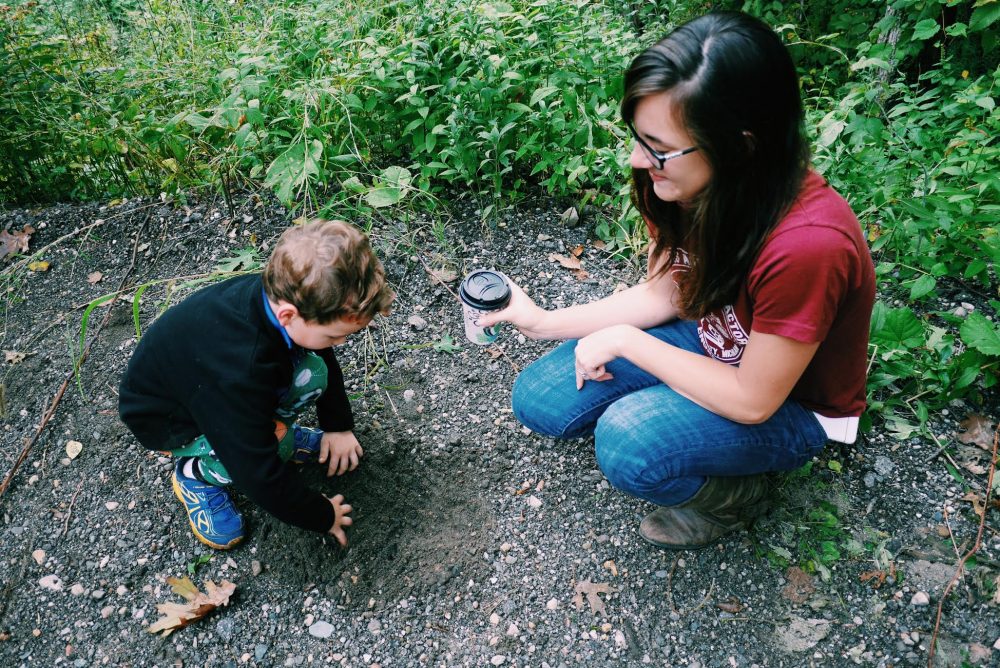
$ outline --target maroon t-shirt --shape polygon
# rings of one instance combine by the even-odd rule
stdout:
[[[818,174],[810,171],[792,208],[768,236],[735,303],[709,314],[698,321],[699,338],[708,356],[738,366],[751,331],[787,337],[805,343],[821,342],[817,351],[789,396],[807,408],[829,417],[858,416],[864,411],[869,323],[875,295],[874,267],[861,227],[846,201]]]

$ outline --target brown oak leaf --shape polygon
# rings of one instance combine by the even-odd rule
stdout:
[[[964,431],[957,436],[958,440],[963,443],[970,444],[974,444],[988,451],[992,451],[992,446],[994,434],[994,423],[988,418],[980,415],[972,414],[958,424]]]
[[[87,277],[87,282],[90,284],[95,284],[101,281],[103,277],[103,273],[99,271],[91,272]]]
[[[861,582],[868,582],[873,581],[872,586],[876,589],[883,585],[887,576],[887,572],[880,570],[864,571],[860,576]]]
[[[236,585],[224,579],[217,585],[209,579],[205,581],[206,593],[200,592],[188,577],[179,578],[167,577],[167,583],[171,585],[173,592],[186,600],[185,604],[170,602],[157,605],[157,609],[163,616],[147,628],[150,633],[162,632],[162,636],[166,637],[176,630],[203,618],[218,607],[228,605],[230,598],[235,591]]]
[[[570,252],[571,255],[576,258],[579,258],[584,251],[584,245],[580,244],[573,248]]]
[[[716,607],[725,612],[732,614],[737,614],[742,611],[745,607],[739,599],[734,596],[725,601],[716,603]]]
[[[453,270],[445,268],[439,269],[429,269],[427,270],[432,279],[432,282],[444,284],[450,283],[456,281],[458,277],[457,273]]]
[[[973,505],[973,509],[977,516],[981,518],[984,516],[986,508],[983,499],[977,494],[973,492],[967,492],[960,500],[969,502]]]
[[[570,257],[553,253],[549,253],[549,261],[558,262],[562,267],[573,270],[577,270],[581,269],[581,261],[576,257]]]
[[[584,580],[575,585],[574,590],[576,592],[572,600],[578,610],[582,609],[583,605],[584,595],[589,603],[592,613],[607,616],[605,605],[599,595],[600,593],[609,594],[617,591],[607,583],[593,583],[588,580]]]
[[[796,566],[792,566],[787,569],[786,576],[788,583],[782,592],[782,596],[787,600],[794,603],[804,603],[815,590],[812,577]]]
[[[0,259],[9,254],[27,252],[31,235],[35,230],[29,225],[25,225],[22,231],[15,231],[12,233],[7,230],[0,230]]]

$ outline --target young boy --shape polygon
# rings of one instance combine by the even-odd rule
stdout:
[[[242,276],[202,289],[160,316],[141,338],[120,384],[119,416],[144,447],[176,456],[172,489],[185,507],[194,536],[212,548],[229,549],[244,539],[243,522],[226,489],[230,484],[278,519],[301,528],[329,533],[345,546],[350,507],[339,494],[330,499],[305,487],[289,463],[326,462],[328,476],[355,469],[363,451],[352,431],[354,424],[341,370],[331,348],[368,325],[376,313],[387,313],[394,296],[365,235],[344,222],[317,220],[284,232],[262,274]],[[314,400],[322,431],[300,427],[294,419]]]

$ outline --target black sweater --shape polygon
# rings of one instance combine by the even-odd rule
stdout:
[[[265,312],[260,275],[248,275],[228,280],[200,290],[159,317],[140,340],[120,384],[119,415],[143,446],[151,450],[179,449],[203,433],[232,478],[234,486],[261,507],[284,522],[309,530],[327,532],[335,522],[333,508],[323,495],[305,487],[294,468],[279,459],[273,421],[281,390],[292,385],[292,352]],[[353,430],[353,420],[343,381],[343,375],[331,347],[317,352],[328,365],[328,389],[316,402],[320,427],[325,431]]]

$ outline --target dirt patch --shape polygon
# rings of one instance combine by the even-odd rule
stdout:
[[[778,508],[754,527],[702,552],[671,554],[652,549],[638,538],[635,527],[651,506],[611,489],[597,468],[590,440],[559,442],[526,432],[509,412],[510,387],[518,371],[552,346],[504,332],[498,346],[482,348],[464,342],[454,283],[435,282],[428,271],[446,270],[459,277],[476,266],[497,267],[526,287],[543,306],[562,306],[597,298],[639,278],[638,266],[610,259],[584,227],[562,228],[555,202],[540,202],[503,215],[495,228],[484,226],[473,208],[455,211],[444,229],[422,216],[375,222],[371,237],[400,296],[393,314],[339,350],[366,454],[358,471],[329,480],[316,468],[302,471],[311,485],[327,494],[342,493],[356,508],[347,551],[324,537],[287,527],[239,499],[251,530],[247,542],[229,553],[212,553],[195,541],[169,485],[170,460],[142,449],[117,419],[116,386],[136,341],[135,310],[142,329],[164,308],[188,295],[217,265],[246,269],[262,258],[289,221],[281,209],[250,196],[232,213],[217,203],[172,204],[152,201],[11,211],[0,215],[2,228],[35,227],[30,249],[51,265],[44,273],[5,263],[2,350],[13,354],[3,368],[5,407],[0,474],[9,472],[64,383],[61,402],[0,500],[0,663],[7,665],[540,665],[925,665],[942,579],[974,536],[979,522],[965,494],[983,492],[985,477],[967,473],[960,484],[936,455],[939,444],[916,435],[901,441],[877,432],[855,448],[828,448],[807,477],[787,481]],[[966,656],[997,657],[999,545],[995,508],[990,508],[980,560],[946,602],[940,634],[942,666]],[[145,633],[159,603],[174,599],[164,579],[192,571],[200,578],[233,580],[238,590],[229,607],[166,640]],[[951,439],[967,413],[995,414],[995,396],[976,404],[958,402],[931,422],[938,438]],[[786,568],[832,546],[839,554],[827,572],[797,573]],[[81,322],[92,300],[120,289],[122,296],[90,311],[84,338],[93,345],[77,376]],[[603,614],[575,594],[583,581],[602,585]],[[568,270],[549,256],[579,253],[586,275]],[[65,453],[69,439],[83,444],[75,459]],[[940,305],[972,299],[958,290]]]

